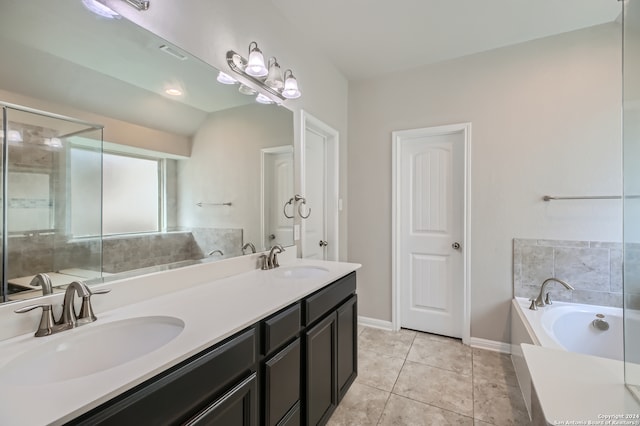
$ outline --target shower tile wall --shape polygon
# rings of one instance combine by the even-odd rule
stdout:
[[[567,291],[558,283],[550,284],[549,289],[553,300],[607,306],[622,307],[622,244],[607,242],[524,239],[513,239],[513,279],[515,296],[530,298],[538,295],[542,282],[548,278],[553,277],[566,281],[574,287],[575,291]]]

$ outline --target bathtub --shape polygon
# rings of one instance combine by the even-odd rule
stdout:
[[[529,310],[530,302],[527,298],[514,298],[513,306],[531,337],[531,343],[543,346],[556,348],[584,354],[619,360],[623,360],[623,311],[619,308],[558,302],[546,306],[537,310]],[[592,322],[597,319],[605,320],[609,327],[605,330],[598,329]]]
[[[531,302],[525,298],[514,298],[512,302],[511,317],[511,356],[520,388],[530,416],[531,416],[532,399],[531,378],[520,345],[526,343],[568,351],[617,360],[623,360],[623,309],[617,308],[559,302],[534,310],[529,309]],[[601,315],[610,327],[606,330],[600,330],[593,325],[593,321],[599,317],[595,315]]]

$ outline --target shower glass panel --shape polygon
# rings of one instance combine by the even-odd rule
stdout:
[[[42,294],[42,289],[31,283],[35,274],[46,273],[51,277],[55,292],[61,291],[72,281],[100,277],[102,256],[101,232],[102,154],[102,127],[70,118],[7,104],[0,104],[3,110],[2,147],[2,172],[0,176],[3,182],[2,215],[3,266],[2,271],[2,301],[20,300]],[[87,154],[79,167],[70,160],[72,147],[81,147]],[[81,236],[73,230],[82,229]]]
[[[624,199],[624,318],[625,382],[636,398],[640,399],[640,166],[640,4],[636,1],[623,2],[623,85],[623,153]]]

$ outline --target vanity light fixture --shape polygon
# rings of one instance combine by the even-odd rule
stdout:
[[[117,19],[121,18],[119,14],[97,0],[82,0],[82,3],[86,9],[95,14],[104,18],[111,19]]]
[[[256,42],[251,42],[249,46],[249,58],[245,67],[245,72],[249,75],[253,77],[264,77],[268,75],[268,69],[266,68],[263,55]]]
[[[264,64],[264,57],[256,42],[251,42],[249,46],[249,59],[244,58],[243,56],[232,50],[227,52],[227,63],[232,71],[240,76],[240,92],[246,94],[252,94],[258,91],[261,95],[256,101],[263,103],[275,103],[280,104],[287,99],[295,99],[301,96],[297,80],[289,68],[283,75],[281,68],[275,57],[269,58],[268,67]],[[232,84],[235,79],[222,72],[218,76],[217,80],[225,84]],[[252,93],[244,88],[248,84],[256,90]]]
[[[256,102],[263,104],[274,104],[275,102],[268,97],[264,95],[261,93],[259,93],[256,98]]]
[[[219,71],[219,73],[217,77],[217,81],[223,84],[229,85],[238,84],[238,81],[232,77],[225,73],[221,71]]]
[[[145,11],[149,9],[149,3],[151,2],[144,0],[124,0],[125,2],[140,11]]]
[[[282,94],[285,98],[289,99],[293,99],[300,98],[301,94],[298,88],[297,80],[290,69],[287,69],[284,74],[285,78],[284,87]]]
[[[276,90],[282,89],[284,86],[284,81],[281,69],[275,57],[271,57],[269,60],[269,69],[267,77],[264,83],[268,86]]]

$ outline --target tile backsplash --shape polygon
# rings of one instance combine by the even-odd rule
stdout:
[[[574,291],[567,290],[558,283],[550,283],[547,287],[553,300],[596,305],[622,307],[622,282],[623,252],[621,243],[584,241],[541,240],[536,239],[513,239],[513,274],[514,296],[531,298],[538,295],[542,283],[546,278],[554,277],[567,282],[574,287]]]

